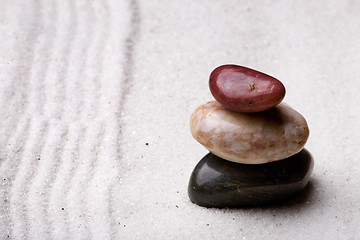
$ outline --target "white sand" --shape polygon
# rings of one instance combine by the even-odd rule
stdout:
[[[196,1],[132,0],[27,1],[0,1],[0,181],[0,239],[181,239],[356,239],[360,237],[360,153],[359,149],[360,111],[360,2],[348,0],[290,1],[226,1],[206,0]],[[234,63],[248,66],[275,76],[283,82],[287,89],[286,101],[307,118],[311,133],[306,147],[315,157],[315,170],[306,194],[283,206],[232,210],[206,209],[190,203],[187,196],[187,184],[191,171],[207,151],[191,137],[188,124],[191,112],[199,105],[212,98],[207,85],[208,77],[212,69],[224,63]]]

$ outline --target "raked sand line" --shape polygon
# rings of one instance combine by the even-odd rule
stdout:
[[[12,79],[11,84],[7,89],[9,92],[3,95],[4,99],[0,102],[7,103],[4,107],[6,109],[4,114],[9,116],[7,121],[3,122],[3,126],[1,130],[5,130],[1,134],[2,138],[0,148],[5,150],[5,156],[0,156],[0,174],[1,178],[6,179],[2,188],[0,188],[0,199],[3,199],[3,204],[0,210],[0,237],[6,237],[11,235],[10,214],[10,200],[9,193],[13,183],[22,154],[24,145],[27,139],[29,132],[29,121],[24,119],[20,122],[23,117],[23,113],[27,106],[28,91],[27,89],[28,81],[34,57],[34,50],[37,38],[37,33],[38,28],[20,32],[20,39],[26,40],[26,44],[13,47],[19,51],[13,57],[19,66],[8,77]],[[29,15],[22,11],[28,11],[34,26],[38,24],[41,14],[38,10],[39,6],[35,4],[31,9],[27,9],[27,5],[18,12],[19,17],[14,25],[20,29],[26,20],[24,16]],[[12,109],[16,109],[18,114],[8,114]],[[20,85],[23,88],[16,91]]]
[[[122,129],[125,125],[125,123],[122,119],[122,115],[124,114],[124,106],[126,102],[126,97],[130,92],[133,80],[134,56],[135,45],[139,34],[141,21],[140,16],[140,11],[139,6],[137,0],[128,0],[128,7],[131,14],[130,19],[130,28],[127,37],[125,41],[125,62],[122,64],[123,68],[123,75],[124,75],[122,88],[121,89],[121,98],[118,105],[118,110],[117,119],[119,127],[120,127],[118,136],[116,140],[117,157],[118,161],[116,163],[117,177],[112,180],[109,190],[109,195],[108,208],[110,212],[111,220],[111,232],[113,238],[120,238],[115,234],[118,233],[117,229],[119,226],[119,219],[116,218],[115,213],[117,212],[112,202],[114,199],[112,194],[114,189],[115,185],[120,184],[120,179],[124,167],[121,160],[123,157],[123,150],[121,146],[121,142],[123,141]]]
[[[68,135],[64,146],[62,158],[62,165],[60,166],[50,191],[49,202],[49,207],[48,211],[51,224],[52,238],[65,239],[69,233],[69,214],[68,193],[70,189],[72,180],[79,164],[79,154],[81,141],[84,139],[85,127],[79,120],[82,112],[84,92],[84,88],[81,80],[84,78],[84,73],[85,65],[88,54],[88,46],[91,45],[93,33],[92,29],[93,21],[93,9],[83,2],[77,1],[73,13],[77,19],[77,33],[74,37],[73,47],[69,57],[69,64],[67,82],[67,87],[64,116],[64,119],[68,119],[69,129]],[[85,8],[87,7],[86,11],[75,11],[80,7]],[[84,37],[86,37],[88,45],[83,44]],[[75,92],[77,97],[73,99]],[[80,24],[85,22],[89,24]]]
[[[58,16],[53,24],[56,25],[54,44],[54,50],[51,55],[49,64],[48,73],[45,83],[45,88],[46,96],[44,106],[44,113],[46,118],[49,118],[49,134],[41,155],[42,160],[40,161],[30,185],[29,192],[28,210],[30,223],[28,235],[32,237],[39,237],[50,238],[50,224],[48,216],[48,195],[57,172],[58,168],[61,163],[61,154],[68,130],[67,124],[60,119],[63,113],[63,105],[66,88],[65,80],[67,76],[68,58],[71,48],[72,39],[74,34],[76,23],[74,25],[74,16],[67,8],[66,1],[62,4],[55,4],[55,8],[58,12]]]
[[[123,78],[124,50],[123,45],[129,25],[129,15],[127,6],[127,2],[107,2],[109,11],[109,21],[108,25],[112,31],[108,32],[107,42],[102,52],[104,56],[101,67],[103,70],[101,74],[103,80],[101,86],[99,103],[101,107],[98,110],[98,117],[104,127],[104,131],[102,136],[102,144],[98,146],[97,156],[92,163],[91,172],[86,191],[88,198],[86,205],[89,212],[89,225],[91,232],[95,239],[106,239],[110,238],[111,226],[111,213],[108,207],[109,197],[108,190],[112,179],[116,178],[117,171],[114,167],[117,161],[122,161],[116,157],[117,150],[116,143],[117,136],[120,134],[117,113],[117,106],[121,100],[120,90],[123,86]],[[114,51],[120,53],[118,56],[113,53]]]
[[[58,215],[62,211],[61,208],[57,208],[52,204],[51,197],[52,190],[57,188],[54,183],[57,178],[61,178],[64,176],[59,176],[59,171],[63,164],[65,154],[64,151],[65,146],[68,142],[69,134],[69,126],[71,119],[65,115],[65,110],[68,110],[67,106],[73,106],[68,103],[69,94],[67,94],[71,79],[69,80],[70,75],[69,72],[69,67],[72,63],[70,60],[71,54],[76,47],[74,43],[75,36],[77,35],[78,26],[77,19],[77,12],[73,1],[64,2],[65,4],[60,3],[59,11],[65,14],[59,16],[61,28],[58,29],[64,33],[64,38],[59,38],[59,43],[64,44],[64,46],[59,48],[64,61],[61,68],[59,68],[56,79],[59,84],[54,84],[55,88],[53,92],[58,94],[55,98],[55,102],[57,99],[57,104],[58,114],[56,119],[60,119],[60,126],[63,131],[60,135],[61,137],[56,147],[56,152],[54,153],[53,166],[48,169],[49,174],[46,180],[48,181],[47,186],[48,191],[45,191],[44,202],[48,203],[44,207],[45,223],[48,227],[47,230],[52,239],[54,236],[54,230],[55,226],[58,226],[57,222],[52,221],[51,215]],[[61,24],[66,18],[69,22],[66,24]],[[56,91],[60,87],[61,91]]]
[[[13,234],[15,238],[20,237],[28,238],[29,220],[26,202],[27,202],[29,189],[41,159],[41,153],[49,130],[47,121],[44,117],[44,108],[46,96],[46,89],[44,83],[48,77],[49,58],[55,37],[52,33],[56,31],[56,26],[57,12],[54,5],[41,5],[43,10],[41,25],[45,31],[42,31],[38,38],[38,43],[35,50],[34,62],[43,63],[34,65],[31,71],[31,75],[29,80],[32,84],[30,86],[30,103],[25,116],[31,118],[30,139],[26,143],[24,155],[19,167],[17,175],[15,180],[16,184],[12,190],[12,204],[11,215],[14,219],[11,221],[13,225]]]
[[[103,51],[107,43],[109,28],[108,17],[109,11],[105,2],[99,2],[97,11],[91,16],[94,21],[92,25],[93,38],[89,47],[88,56],[88,60],[86,64],[85,78],[87,82],[86,87],[83,115],[81,117],[83,124],[87,126],[84,138],[85,142],[79,146],[79,160],[81,163],[78,167],[71,181],[69,192],[69,197],[74,203],[66,210],[69,214],[71,224],[69,224],[70,230],[77,237],[92,236],[88,225],[89,211],[86,207],[86,202],[87,198],[86,193],[93,170],[94,162],[96,159],[98,148],[101,144],[103,133],[103,124],[99,123],[99,116],[98,111],[101,106],[100,103],[102,84],[102,67],[104,56]],[[77,180],[81,177],[81,181]]]
[[[93,46],[94,38],[94,17],[93,8],[88,8],[85,15],[81,17],[79,11],[79,22],[86,22],[89,24],[82,24],[85,28],[81,33],[82,37],[87,36],[89,45],[82,49],[83,55],[81,63],[74,71],[79,79],[73,79],[78,82],[69,94],[69,95],[77,93],[79,104],[75,104],[75,109],[74,123],[70,124],[74,130],[70,130],[69,141],[73,144],[69,148],[68,157],[65,156],[64,162],[65,160],[64,172],[68,175],[63,179],[59,177],[59,181],[64,185],[64,193],[61,198],[57,197],[57,205],[64,205],[64,223],[66,226],[66,232],[57,232],[59,238],[64,234],[72,233],[72,237],[76,234],[77,237],[88,237],[87,229],[78,227],[77,226],[83,225],[86,223],[79,217],[83,212],[83,208],[77,206],[82,206],[81,200],[82,202],[83,200],[80,195],[82,190],[80,180],[83,172],[79,172],[79,168],[82,168],[85,163],[80,153],[86,148],[88,141],[92,138],[88,134],[90,130],[88,126],[84,123],[88,113],[92,109],[89,106],[89,99],[94,97],[95,90],[85,91],[85,85],[92,85],[92,80],[85,70],[90,68],[89,59],[96,59],[97,52],[95,51]],[[81,38],[79,38],[79,45],[81,45]],[[76,62],[76,55],[74,55],[74,62]],[[80,202],[74,205],[78,201]],[[87,176],[85,171],[85,176]]]
[[[86,147],[86,143],[88,128],[83,122],[90,108],[86,108],[89,98],[91,98],[95,91],[85,91],[85,85],[89,85],[92,81],[88,84],[89,78],[85,70],[90,68],[88,59],[96,59],[96,54],[90,53],[93,45],[94,34],[94,17],[93,8],[89,6],[86,2],[78,2],[77,8],[82,8],[86,10],[77,12],[78,16],[79,29],[74,41],[77,42],[73,50],[70,67],[71,71],[69,85],[68,99],[69,101],[65,106],[69,108],[64,112],[69,114],[70,124],[70,129],[68,138],[69,146],[65,149],[63,167],[58,174],[60,175],[54,184],[52,191],[50,202],[58,208],[55,209],[61,209],[61,213],[55,212],[52,217],[53,224],[56,237],[61,238],[68,235],[71,232],[75,232],[78,228],[75,227],[74,220],[80,215],[77,211],[82,212],[73,204],[69,200],[80,198],[74,190],[73,195],[69,195],[74,185],[78,184],[78,178],[75,177],[78,172],[78,167],[84,164],[81,160],[79,152]],[[78,97],[70,101],[69,97],[74,95]],[[87,41],[87,45],[82,44],[85,37]],[[85,232],[78,235],[86,238]],[[60,225],[55,219],[60,219]],[[82,190],[80,186],[78,190]]]

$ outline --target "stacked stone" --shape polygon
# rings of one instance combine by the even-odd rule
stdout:
[[[209,81],[210,90],[216,101],[211,101],[197,108],[191,117],[190,126],[193,137],[206,148],[210,151],[197,165],[193,171],[189,182],[188,193],[191,201],[201,206],[210,207],[238,207],[259,205],[279,202],[287,199],[299,192],[306,186],[310,178],[314,163],[311,154],[304,147],[309,135],[308,126],[303,116],[282,101],[285,95],[285,87],[280,81],[266,74],[245,67],[234,65],[224,65],[217,68],[211,73]]]

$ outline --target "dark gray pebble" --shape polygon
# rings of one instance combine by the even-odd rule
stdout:
[[[191,201],[201,206],[222,208],[227,207],[231,208],[238,207],[254,206],[281,202],[287,199],[302,190],[307,184],[310,178],[313,168],[314,162],[310,152],[304,149],[297,154],[283,160],[262,164],[243,164],[231,162],[223,159],[211,153],[207,154],[197,165],[193,171],[190,180],[188,188],[188,194]]]

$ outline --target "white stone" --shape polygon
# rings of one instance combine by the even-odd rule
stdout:
[[[280,160],[291,156],[302,150],[309,136],[309,131],[307,123],[303,116],[285,103],[281,103],[271,110],[255,113],[241,113],[232,111],[225,108],[216,101],[211,101],[196,109],[191,118],[190,124],[191,132],[194,138],[211,152],[216,155],[227,160],[240,163],[251,164],[260,164]]]

